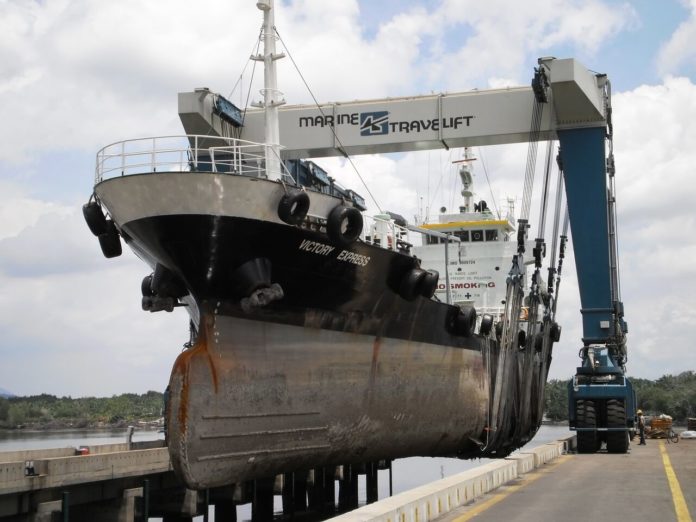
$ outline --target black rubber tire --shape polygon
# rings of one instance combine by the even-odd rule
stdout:
[[[584,400],[576,400],[576,428],[589,428],[596,429],[596,414],[594,401]],[[598,449],[597,431],[577,431],[577,451],[584,454],[595,453]]]
[[[407,301],[413,301],[420,293],[420,289],[422,282],[426,275],[426,271],[419,268],[415,268],[410,270],[402,280],[399,289],[399,295]]]
[[[338,205],[330,213],[327,220],[327,234],[332,241],[344,247],[351,245],[361,235],[363,228],[363,218],[361,213],[357,208]]]
[[[559,323],[553,322],[551,325],[550,334],[550,338],[552,342],[559,342],[561,334],[561,326],[557,324]]]
[[[474,333],[477,315],[475,308],[471,306],[463,306],[455,319],[454,328],[454,332],[458,335],[469,337]]]
[[[538,333],[534,335],[533,345],[536,352],[539,353],[542,351],[543,347],[543,340],[544,338],[543,333]]]
[[[149,274],[144,277],[141,283],[141,292],[143,297],[151,297],[155,295],[154,290],[153,292],[152,286],[153,274]]]
[[[629,437],[626,428],[627,427],[625,406],[624,402],[618,399],[607,399],[607,428],[621,428],[626,431],[611,431],[607,432],[607,451],[610,453],[627,453],[629,444]]]
[[[482,317],[481,324],[479,330],[479,334],[483,336],[487,336],[491,332],[493,325],[494,320],[492,315],[488,314],[484,314]]]
[[[519,350],[524,350],[526,349],[526,345],[527,339],[526,333],[523,329],[518,332],[517,341]]]
[[[177,299],[186,295],[188,292],[185,286],[178,277],[162,264],[158,263],[152,276],[151,288],[154,295],[161,297],[169,297]]]
[[[277,211],[279,218],[284,222],[291,225],[298,225],[303,222],[308,212],[310,205],[310,199],[307,193],[303,191],[293,191],[283,195],[279,203]]]
[[[122,253],[122,248],[119,235],[114,223],[112,220],[106,220],[106,232],[98,236],[98,238],[103,255],[107,258],[112,258],[120,256]]]
[[[86,204],[82,207],[84,219],[89,229],[95,236],[99,236],[107,232],[107,228],[106,219],[101,209],[101,206],[95,200]]]
[[[435,270],[427,270],[419,285],[418,289],[418,293],[427,299],[432,298],[436,291],[439,279],[439,273]]]

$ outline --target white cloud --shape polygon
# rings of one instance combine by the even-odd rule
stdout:
[[[696,64],[696,47],[694,43],[696,40],[696,0],[691,0],[685,3],[691,10],[689,18],[681,23],[672,35],[670,39],[663,45],[658,54],[658,70],[663,74],[674,74],[682,65],[690,63],[693,65]]]

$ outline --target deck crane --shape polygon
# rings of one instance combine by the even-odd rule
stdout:
[[[329,156],[382,153],[500,144],[557,139],[560,144],[559,165],[562,169],[580,293],[583,334],[580,352],[582,363],[569,385],[569,426],[578,432],[579,452],[595,452],[604,441],[609,452],[626,452],[635,414],[635,396],[625,373],[627,327],[620,298],[617,251],[610,85],[606,75],[592,73],[573,59],[540,58],[533,86],[419,96],[330,103],[316,106],[302,105],[281,105],[278,110],[283,160]],[[244,115],[222,97],[206,89],[179,94],[179,114],[188,134],[232,136],[261,143],[264,138],[264,114],[262,110],[248,110]],[[536,118],[534,133],[530,135],[530,122],[534,113]]]

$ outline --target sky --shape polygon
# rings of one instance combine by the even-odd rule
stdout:
[[[106,260],[82,219],[81,208],[92,192],[96,151],[107,144],[129,138],[182,133],[177,114],[176,93],[206,86],[243,105],[249,91],[251,66],[244,68],[255,46],[262,18],[253,0],[143,2],[135,0],[107,3],[95,0],[0,0],[0,387],[21,395],[97,396],[165,389],[173,361],[189,337],[186,312],[149,314],[140,309],[140,281],[150,270],[126,248],[122,257]],[[318,100],[337,101],[528,85],[539,56],[574,57],[591,70],[608,74],[612,83],[622,296],[629,328],[629,375],[652,379],[696,368],[695,258],[696,135],[696,1],[532,0],[523,3],[500,0],[340,0],[276,0],[278,31]],[[456,174],[450,162],[461,157],[461,150],[356,157],[355,162],[380,205],[410,218],[426,208],[455,207]],[[487,199],[521,196],[527,145],[476,148],[476,188]],[[568,378],[574,373],[581,344],[580,306],[571,255],[561,288],[558,316],[564,332],[555,349],[550,378]],[[312,101],[288,59],[279,61],[279,83],[289,104]],[[316,160],[344,185],[366,195],[366,190],[342,158]],[[484,163],[491,180],[490,190],[482,175]],[[252,99],[258,99],[258,86],[252,85]]]

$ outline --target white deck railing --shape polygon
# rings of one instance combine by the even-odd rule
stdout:
[[[266,148],[272,149],[268,145],[230,138],[199,135],[174,135],[126,140],[111,144],[101,149],[97,154],[95,177],[95,184],[112,177],[163,172],[215,172],[254,177],[265,177],[265,158]],[[284,171],[283,176],[288,181],[292,181],[290,174]]]

